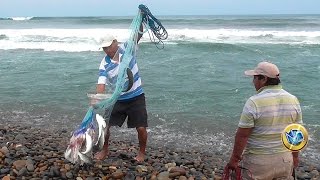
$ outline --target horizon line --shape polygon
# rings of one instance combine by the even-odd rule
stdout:
[[[159,16],[197,16],[276,16],[274,15],[281,16],[305,16],[320,15],[320,13],[318,14],[313,13],[307,14],[302,13],[300,14],[297,13],[293,14],[294,13],[290,14],[272,13],[274,14],[206,14],[208,15],[202,14],[192,14],[194,15],[189,14],[181,15],[183,14],[175,15],[172,14],[164,15],[159,14],[155,16]],[[30,17],[34,18],[35,17],[44,18],[48,18],[65,17],[131,17],[136,15],[88,15],[82,16],[77,15],[59,16],[34,16],[30,15],[32,16],[6,16],[0,17],[1,18],[11,18],[26,17]]]

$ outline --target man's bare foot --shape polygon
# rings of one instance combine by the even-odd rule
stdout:
[[[139,152],[139,153],[134,159],[139,162],[143,162],[145,157],[144,153]]]
[[[107,150],[103,150],[105,149],[101,150],[101,151],[96,153],[94,156],[95,159],[98,160],[103,160],[109,155],[109,151]]]

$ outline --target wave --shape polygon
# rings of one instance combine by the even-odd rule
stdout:
[[[9,17],[5,18],[0,18],[0,20],[6,20],[21,21],[25,21],[29,20],[34,21],[40,21],[52,23],[57,22],[64,22],[74,24],[111,24],[109,23],[114,24],[124,23],[128,25],[129,24],[132,22],[132,17]]]
[[[164,25],[171,28],[178,27],[193,27],[222,28],[224,27],[245,28],[307,28],[320,29],[320,16],[314,15],[303,15],[299,16],[287,15],[275,16],[269,15],[271,16],[156,16],[162,23]],[[132,20],[132,16],[106,16],[98,17],[91,16],[87,17],[20,17],[0,18],[0,20],[17,20],[15,21],[31,20],[34,22],[62,23],[65,23],[65,25],[98,25],[102,26],[108,24],[123,24],[128,25]]]
[[[262,16],[220,16],[222,17],[217,16],[201,17],[203,16],[187,17],[182,17],[176,16],[178,17],[164,17],[160,20],[165,24],[172,25],[176,25],[180,26],[185,24],[186,25],[201,26],[205,25],[208,27],[226,27],[249,28],[288,28],[286,27],[295,28],[303,28],[307,27],[312,28],[320,28],[320,21],[319,17],[303,16],[299,17],[283,16],[284,17]]]
[[[9,20],[20,21],[24,21],[33,19],[35,17],[10,17],[6,18],[0,18],[0,20]]]
[[[129,33],[128,29],[122,29],[98,28],[96,29],[0,29],[0,49],[43,49],[47,51],[97,51],[99,48],[99,42],[106,36],[113,35],[120,41],[127,40]],[[231,29],[212,29],[208,30],[200,29],[167,29],[169,36],[165,43],[169,43],[173,44],[178,43],[212,43],[235,44],[290,44],[295,45],[303,44],[320,45],[320,31],[295,31],[273,30],[253,30]],[[150,42],[149,38],[147,34],[142,37],[142,42]]]
[[[34,20],[40,21],[57,22],[67,22],[71,24],[82,24],[86,25],[91,24],[102,24],[100,25],[107,24],[119,24],[123,23],[127,25],[131,23],[132,21],[132,17],[35,17],[31,19]]]
[[[5,35],[4,34],[0,34],[0,40],[7,39],[9,38]]]

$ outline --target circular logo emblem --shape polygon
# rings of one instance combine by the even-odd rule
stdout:
[[[286,148],[292,151],[298,151],[303,149],[307,145],[308,141],[308,133],[306,129],[300,124],[290,124],[285,128],[283,133],[281,134],[281,138],[283,143]]]

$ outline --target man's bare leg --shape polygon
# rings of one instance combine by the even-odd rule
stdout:
[[[144,161],[146,148],[147,138],[147,134],[146,127],[140,127],[136,128],[136,129],[138,133],[139,146],[140,146],[139,152],[137,156],[135,157],[135,161],[136,160],[140,162]]]
[[[108,126],[107,131],[105,135],[105,141],[103,147],[101,151],[96,153],[94,156],[95,159],[98,160],[104,160],[109,154],[109,150],[108,148],[109,144],[110,130],[110,126]]]

